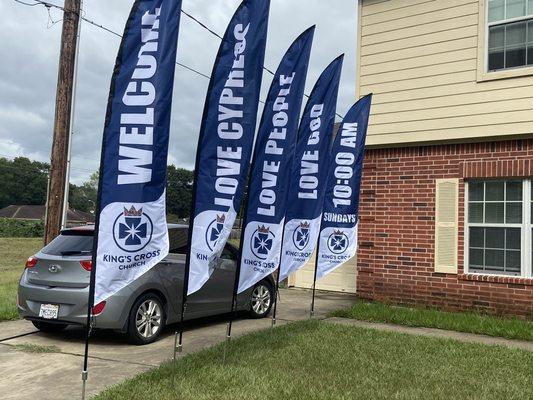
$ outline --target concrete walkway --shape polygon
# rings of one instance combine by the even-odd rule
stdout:
[[[81,373],[84,347],[84,331],[80,328],[72,327],[59,334],[46,334],[36,331],[32,324],[26,321],[18,321],[0,323],[0,399],[5,400],[23,399],[44,400],[79,399],[81,392]],[[110,386],[148,370],[171,358],[173,347],[175,326],[170,326],[165,331],[161,340],[147,346],[134,346],[127,344],[121,335],[106,331],[96,331],[91,341],[89,366],[88,395],[93,395]],[[221,342],[225,339],[226,317],[219,317],[186,323],[183,355]],[[308,318],[311,294],[308,290],[291,289],[280,291],[281,298],[278,308],[278,325]],[[355,300],[355,296],[336,293],[317,292],[315,307],[316,318],[323,318],[333,310],[351,305]],[[270,319],[255,320],[242,318],[234,322],[233,337],[270,327]],[[58,350],[50,353],[30,353],[22,351],[16,345],[29,344],[44,346],[54,346]]]
[[[378,330],[433,337],[452,339],[472,343],[478,343],[488,345],[497,345],[526,350],[533,352],[533,342],[507,339],[483,335],[459,332],[432,328],[416,327],[412,327],[383,323],[376,323],[344,318],[339,318],[335,317],[325,319],[326,322]]]

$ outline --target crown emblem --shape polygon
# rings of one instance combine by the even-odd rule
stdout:
[[[258,232],[262,234],[268,234],[270,228],[265,226],[266,225],[261,225],[263,226],[258,226]]]
[[[335,235],[344,235],[344,232],[340,230],[336,230],[332,233]]]
[[[223,214],[219,216],[218,214],[216,217],[216,222],[219,223],[224,223],[225,221],[225,214]]]
[[[303,229],[308,229],[310,227],[310,223],[308,221],[304,221],[300,223],[300,227]]]
[[[125,206],[124,208],[123,215],[126,217],[138,217],[142,216],[142,208],[141,208],[138,210],[132,205],[130,209],[128,210]]]

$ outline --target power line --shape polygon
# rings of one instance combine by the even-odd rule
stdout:
[[[191,14],[181,9],[181,13],[183,14],[213,35],[222,41],[223,37]],[[63,11],[63,12],[67,11],[63,7],[55,4],[40,0],[34,0],[36,3],[30,3],[20,0],[14,0],[14,1],[27,6],[31,6],[42,5],[48,8],[55,8]],[[105,26],[87,18],[82,15],[79,17],[84,21],[94,26],[104,30],[120,38],[122,38],[121,34]],[[194,73],[205,78],[210,79],[210,76],[176,60],[177,65]],[[264,70],[273,76],[276,74],[273,71],[267,67],[263,66]],[[342,115],[336,112],[336,116],[342,119]],[[310,97],[307,93],[303,93],[306,98]],[[265,101],[259,100],[259,103],[266,104]]]
[[[20,0],[13,0],[16,2],[27,6],[31,6],[42,5],[48,9],[53,8],[60,10],[64,12],[67,12],[64,7],[55,4],[40,0],[34,0],[36,3],[28,3],[24,1]],[[122,38],[121,34],[105,26],[85,17],[81,14],[80,18],[87,23],[103,30],[120,38]],[[210,76],[187,65],[177,61],[176,62],[177,65],[207,79],[210,79]]]
[[[206,25],[200,21],[198,19],[182,9],[181,12],[189,18],[211,33],[215,36],[222,40],[224,38]]]
[[[27,6],[33,6],[40,5],[43,4],[38,2],[34,3],[27,3],[23,1],[19,0],[14,0],[14,1]]]
[[[221,35],[214,31],[198,19],[187,12],[183,10],[181,12],[200,26],[205,29],[213,35],[222,40],[223,39]],[[275,73],[272,70],[267,67],[263,66],[263,69],[274,77]],[[304,93],[305,98],[309,98],[308,94]],[[342,119],[342,117],[340,114],[336,113],[336,115]]]

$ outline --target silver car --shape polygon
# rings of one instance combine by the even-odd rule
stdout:
[[[72,324],[86,325],[86,319],[94,226],[64,229],[59,236],[28,260],[19,284],[17,304],[20,316],[31,321],[39,330],[50,332],[57,332]],[[111,329],[126,333],[130,342],[137,344],[145,344],[155,341],[166,324],[180,321],[185,260],[185,255],[187,248],[188,226],[169,224],[170,252],[166,258],[149,271],[123,289],[93,308],[95,328]],[[188,297],[185,320],[230,312],[238,251],[233,245],[227,244],[221,256],[215,263],[212,276],[202,289]],[[270,276],[237,297],[237,311],[248,311],[253,318],[265,317],[270,311],[274,298],[274,279]]]

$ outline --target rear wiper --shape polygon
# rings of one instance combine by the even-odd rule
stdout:
[[[89,250],[75,250],[73,251],[65,251],[61,252],[61,255],[64,256],[81,255],[90,254],[93,252]]]

